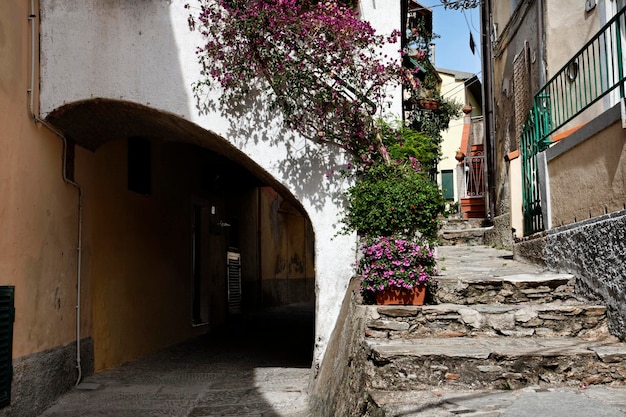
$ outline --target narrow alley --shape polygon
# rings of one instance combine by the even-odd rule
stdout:
[[[570,281],[572,275],[547,272],[538,266],[514,261],[510,252],[480,245],[440,246],[440,286],[450,288],[440,296],[455,297],[460,289],[473,298],[480,297],[471,288],[485,287],[479,293],[491,298],[469,304],[451,299],[439,304],[422,306],[362,306],[367,312],[365,335],[369,359],[378,362],[363,369],[370,379],[366,386],[369,405],[368,417],[617,417],[626,415],[626,393],[620,368],[625,353],[624,346],[605,333],[605,322],[596,320],[604,307],[573,301],[563,280]],[[287,306],[240,318],[219,331],[87,378],[76,388],[62,397],[39,417],[252,417],[345,417],[310,414],[307,408],[307,394],[312,356],[314,312],[311,304]],[[500,303],[497,298],[504,294],[499,288],[502,282],[509,282],[522,291],[508,297],[530,296],[537,301]],[[599,326],[587,329],[588,334],[570,346],[568,332],[579,332],[596,321]],[[545,322],[531,327],[518,311],[536,315]],[[609,375],[615,381],[608,383],[593,379],[609,368],[618,370]],[[520,328],[503,326],[509,315],[514,318]],[[560,288],[546,293],[541,286],[557,284]],[[541,301],[549,294],[564,300]],[[583,366],[577,363],[581,358],[592,358]],[[514,363],[515,370],[509,370],[509,362]]]
[[[312,356],[314,320],[313,304],[298,304],[274,309],[230,322],[228,326],[210,335],[198,338],[117,368],[108,370],[87,378],[73,390],[59,399],[57,403],[43,413],[41,417],[134,417],[161,416],[184,417],[219,416],[247,416],[298,417],[305,416],[306,394]]]

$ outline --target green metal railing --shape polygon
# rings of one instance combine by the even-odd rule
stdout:
[[[624,99],[626,77],[624,71],[624,58],[622,54],[622,43],[626,42],[623,31],[626,27],[626,7],[620,10],[584,47],[539,90],[534,99],[533,105],[522,128],[520,143],[522,162],[522,190],[524,217],[524,235],[535,233],[544,229],[544,224],[542,215],[536,155],[546,149],[551,144],[551,135],[602,98],[614,92]]]

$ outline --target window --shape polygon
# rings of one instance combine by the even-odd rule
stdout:
[[[192,325],[198,325],[207,324],[209,321],[209,281],[210,277],[209,270],[209,207],[204,205],[193,204],[192,223],[192,278],[193,282],[192,293]]]
[[[151,194],[151,142],[145,139],[137,137],[128,138],[128,189],[137,193],[147,195]]]
[[[514,58],[513,65],[513,84],[514,100],[515,128],[516,144],[515,149],[509,149],[509,151],[519,149],[519,142],[522,131],[522,127],[526,120],[528,113],[532,107],[530,84],[530,72],[528,54],[529,56],[529,49],[527,43],[520,53]]]
[[[441,170],[441,185],[443,192],[443,197],[447,200],[454,200],[455,193],[454,192],[454,177],[453,170]]]

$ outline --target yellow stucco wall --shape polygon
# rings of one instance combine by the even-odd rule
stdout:
[[[585,12],[585,2],[573,2],[566,0],[548,0],[546,4],[545,20],[546,32],[545,39],[547,52],[546,57],[546,80],[551,79],[592,37],[596,35],[601,27],[601,7],[596,7],[589,12]],[[557,131],[562,132],[581,125],[590,121],[606,110],[605,103],[601,101],[589,107],[581,114]],[[582,72],[575,83],[583,82]],[[581,61],[581,68],[585,63]]]
[[[27,91],[30,77],[30,31],[28,23],[28,2],[8,0],[0,2],[0,110],[0,224],[4,227],[0,236],[0,285],[15,285],[15,314],[13,356],[17,358],[75,341],[76,271],[77,259],[77,220],[78,190],[62,181],[62,141],[43,126],[34,123],[29,116]]]
[[[458,183],[457,176],[455,171],[458,165],[458,161],[455,158],[456,151],[460,146],[462,138],[464,122],[464,113],[458,117],[450,120],[449,127],[441,133],[442,137],[441,149],[442,151],[442,158],[438,165],[438,181],[440,188],[442,184],[441,171],[446,170],[452,170],[454,173],[453,177],[454,185],[454,200],[458,202],[458,196],[460,184]],[[454,101],[462,105],[466,104],[465,90],[463,81],[457,81],[453,75],[442,72],[438,72],[442,80],[441,87],[441,95],[447,99]]]
[[[567,152],[548,162],[550,185],[551,217],[553,226],[564,225],[620,210],[626,209],[626,133],[618,122],[575,147]]]
[[[597,33],[600,28],[600,7],[596,7],[589,12],[585,12],[585,2],[573,2],[569,0],[547,0],[545,4],[545,12],[544,16],[546,28],[546,48],[549,52],[546,56],[547,79],[549,79],[559,70]]]
[[[439,170],[455,169],[458,163],[454,158],[456,151],[460,145],[462,137],[464,121],[464,116],[462,113],[460,116],[451,120],[448,129],[442,132],[442,158],[439,164]],[[450,74],[438,72],[442,80],[441,91],[441,95],[447,99],[454,101],[462,105],[466,104],[465,90],[463,81],[456,81],[454,76]]]
[[[207,326],[192,326],[192,280],[191,231],[193,203],[215,208],[215,219],[224,221],[225,209],[222,201],[202,192],[199,151],[191,147],[153,143],[153,177],[151,194],[146,196],[127,190],[127,140],[117,140],[106,144],[91,157],[89,165],[94,168],[89,187],[87,221],[92,225],[93,241],[90,272],[93,300],[93,330],[95,365],[96,370],[108,368],[135,359],[153,351],[202,333],[223,322],[226,314],[226,249],[221,228],[212,223],[205,230],[203,237],[207,252],[203,253],[208,280],[205,288],[209,310]]]
[[[260,195],[260,210],[261,222],[260,226],[261,252],[261,289],[263,296],[263,303],[269,306],[290,303],[309,302],[314,300],[314,279],[313,240],[312,231],[306,218],[301,214],[290,204],[269,187],[262,187]]]

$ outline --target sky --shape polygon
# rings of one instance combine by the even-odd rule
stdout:
[[[434,40],[435,45],[435,66],[442,68],[467,72],[480,75],[481,68],[480,31],[480,9],[476,8],[464,11],[458,10],[445,9],[439,0],[416,0],[422,5],[430,8],[433,12],[433,32],[441,37]],[[471,51],[469,45],[470,30],[476,45],[474,55]]]

